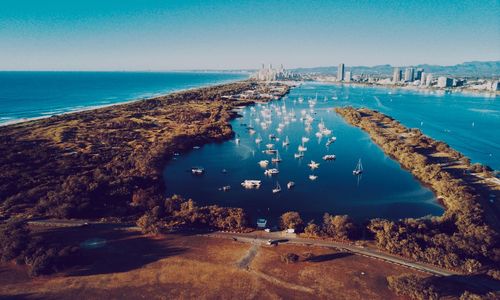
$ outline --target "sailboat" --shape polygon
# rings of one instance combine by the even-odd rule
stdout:
[[[281,156],[280,158],[279,153],[280,152],[276,151],[276,157],[272,158],[272,162],[274,163],[278,163],[282,161]]]
[[[311,169],[315,169],[319,167],[319,163],[314,162],[316,161],[311,160],[311,161],[308,165]]]
[[[255,141],[258,145],[261,141],[262,143],[262,136],[261,138],[260,133],[255,140]]]
[[[361,161],[361,159],[359,159],[358,163],[355,169],[354,171],[353,169],[353,175],[359,175],[363,173],[363,169]]]
[[[236,144],[239,144],[240,142],[239,134],[238,136],[237,134],[235,141]]]
[[[296,153],[294,154],[294,158],[299,159],[299,158],[303,158],[304,157],[304,153],[302,152],[298,152],[300,153]]]
[[[272,189],[272,191],[273,193],[277,193],[281,192],[281,187],[278,181],[276,184],[276,187]]]
[[[290,144],[288,136],[287,135],[284,142],[283,140],[283,144],[282,142],[283,147],[285,147],[289,145]]]

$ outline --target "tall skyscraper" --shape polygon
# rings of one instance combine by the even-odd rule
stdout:
[[[421,85],[425,85],[426,81],[426,79],[427,73],[426,73],[422,71],[420,75],[420,83]]]
[[[409,67],[405,69],[404,81],[405,80],[407,82],[413,82],[414,80],[414,68]]]
[[[393,83],[396,83],[401,81],[401,71],[399,67],[395,67],[397,68],[394,68],[393,77]]]
[[[416,74],[414,79],[417,80],[421,80],[422,76],[423,72],[424,74],[424,70],[423,68],[419,68],[416,70]]]
[[[431,86],[433,79],[432,73],[430,73],[426,75],[426,79],[425,84],[427,86]]]
[[[343,81],[345,77],[344,78],[345,74],[345,67],[343,63],[342,63],[340,64],[339,64],[338,68],[337,77],[337,81]]]

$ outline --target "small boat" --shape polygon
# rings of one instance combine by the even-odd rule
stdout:
[[[274,163],[278,163],[282,161],[281,156],[280,158],[279,153],[280,152],[276,151],[276,157],[272,158],[272,162]]]
[[[318,177],[318,176],[311,174],[310,176],[309,174],[309,179],[313,181],[317,179]]]
[[[320,164],[315,162],[316,161],[311,160],[311,161],[308,165],[311,169],[315,169],[319,167]]]
[[[320,132],[316,132],[315,135],[317,138],[320,138],[324,135]]]
[[[172,155],[176,156],[180,156],[180,153],[176,152]]]
[[[268,176],[272,176],[278,174],[279,172],[279,170],[275,168],[271,168],[273,169],[268,169],[264,171],[264,175]]]
[[[194,146],[193,149],[197,150],[201,148],[200,146]]]
[[[261,138],[260,133],[255,140],[255,141],[258,145],[261,141],[262,143],[262,136]]]
[[[263,153],[271,155],[276,153],[278,151],[274,149],[268,149],[261,152],[263,152]]]
[[[235,141],[236,144],[240,144],[240,139],[238,138],[236,138]]]
[[[249,132],[250,135],[252,135],[256,133],[257,132],[253,129],[250,129]]]
[[[225,192],[230,190],[231,188],[231,186],[230,185],[224,186],[218,189]]]
[[[226,174],[227,172],[227,170],[226,169],[223,169],[222,168],[221,173]]]
[[[356,167],[353,171],[353,175],[359,175],[363,173],[363,169],[361,161],[361,160],[360,158]]]
[[[268,160],[260,160],[258,164],[262,167],[264,168],[268,166],[269,162]]]
[[[200,175],[204,174],[205,170],[204,172],[204,168],[198,167],[195,167],[191,168],[191,171],[193,175]]]
[[[277,182],[276,185],[276,187],[272,189],[273,194],[274,193],[278,193],[281,192],[281,185],[280,187],[279,182]]]
[[[284,142],[283,140],[283,144],[282,142],[283,147],[285,147],[289,145],[290,144],[288,136],[287,135]]]
[[[271,149],[272,149],[274,148],[274,144],[268,143],[270,144],[266,144],[266,148]]]
[[[247,189],[258,188],[261,186],[261,181],[259,180],[244,180],[241,184],[243,187]]]
[[[273,134],[269,134],[269,139],[271,140],[276,138],[277,137]]]
[[[329,155],[324,155],[322,159],[326,161],[329,161],[337,159],[335,158],[337,157],[333,154]]]
[[[305,155],[301,152],[297,153],[295,153],[294,156],[294,158],[299,159],[299,158],[303,158],[304,156]]]
[[[306,143],[310,140],[309,139],[308,137],[302,137],[302,143]]]
[[[295,186],[295,182],[291,181],[287,183],[287,188],[290,189],[294,187]]]
[[[335,142],[337,138],[335,137],[331,137],[331,139],[330,137],[326,143],[326,146],[328,146]]]
[[[331,134],[332,134],[332,130],[326,128],[322,130],[321,129],[321,134],[327,136]]]
[[[304,152],[307,151],[307,147],[306,147],[303,145],[299,145],[298,148],[299,153],[300,152]]]

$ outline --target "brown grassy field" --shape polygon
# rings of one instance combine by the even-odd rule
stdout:
[[[98,299],[138,299],[142,298],[159,299],[188,299],[192,298],[213,299],[302,299],[309,298],[352,299],[400,299],[388,290],[385,277],[389,275],[414,272],[402,267],[363,257],[337,252],[331,249],[292,245],[281,245],[276,247],[258,246],[233,241],[186,234],[171,234],[160,237],[148,237],[132,231],[117,230],[105,225],[89,228],[51,230],[55,238],[66,237],[68,241],[80,243],[90,239],[99,238],[107,242],[103,247],[82,250],[80,265],[55,275],[35,278],[30,278],[22,267],[6,264],[0,266],[0,298],[26,299],[69,299],[73,298]],[[300,262],[287,264],[281,261],[281,254],[292,252],[301,256]],[[240,263],[252,247],[256,250],[256,255],[245,268]],[[313,253],[313,259],[305,260],[306,253]]]

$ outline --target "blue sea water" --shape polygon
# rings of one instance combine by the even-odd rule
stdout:
[[[216,204],[244,208],[253,219],[264,217],[275,223],[284,211],[298,211],[307,220],[314,219],[318,221],[326,211],[332,214],[347,214],[359,221],[377,217],[392,219],[442,214],[443,209],[437,202],[432,192],[390,158],[360,129],[349,125],[333,111],[333,107],[349,105],[370,107],[391,115],[407,126],[420,128],[431,137],[445,141],[477,161],[486,163],[497,169],[500,144],[497,133],[500,123],[499,116],[500,108],[496,99],[459,94],[445,95],[420,93],[413,91],[313,83],[306,83],[292,90],[287,98],[262,106],[256,106],[255,111],[248,107],[243,109],[242,117],[232,122],[233,129],[241,140],[238,145],[235,140],[205,145],[201,149],[188,152],[169,162],[164,171],[164,178],[168,195],[179,194],[190,197],[202,205]],[[303,109],[315,116],[311,132],[307,132],[303,123],[299,120],[286,125],[281,133],[277,132],[278,123],[283,122],[283,115],[279,116],[274,110],[285,105],[287,112],[294,111],[299,119]],[[264,169],[257,164],[261,160],[271,160],[272,156],[262,153],[267,143],[275,143],[283,161],[276,165],[270,164],[269,168],[277,166],[280,172],[277,176],[269,177],[264,175]],[[315,136],[321,119],[337,138],[336,142],[326,148],[326,137],[319,139]],[[259,113],[267,107],[273,107],[272,123],[267,130],[261,127],[255,118],[262,118]],[[295,159],[294,155],[303,136],[310,137],[304,159]],[[246,179],[262,180],[262,186],[256,190],[246,190],[239,184]],[[365,171],[359,179],[351,173],[361,157]],[[189,171],[192,166],[203,166],[207,172],[202,176],[193,176]],[[338,157],[333,162],[324,162],[321,157],[326,154],[334,154]],[[317,170],[312,171],[307,165],[312,159],[321,164]],[[306,100],[317,97],[317,101],[312,114]],[[267,139],[270,133],[276,134],[282,141],[274,142]],[[251,135],[244,124],[252,124],[257,133]],[[290,146],[284,148],[281,143],[287,135],[291,141]],[[279,181],[282,192],[274,195],[272,190]],[[289,191],[286,187],[287,181],[294,181],[297,185]],[[259,133],[265,140],[259,145],[254,142]],[[319,176],[314,182],[309,179],[310,173]],[[230,185],[231,189],[225,192],[219,188]],[[299,97],[305,98],[302,104],[298,102]],[[221,173],[222,168],[228,173]]]
[[[0,125],[20,120],[54,115],[73,111],[145,98],[180,90],[244,79],[249,76],[245,74],[177,72],[176,72],[0,72]]]

